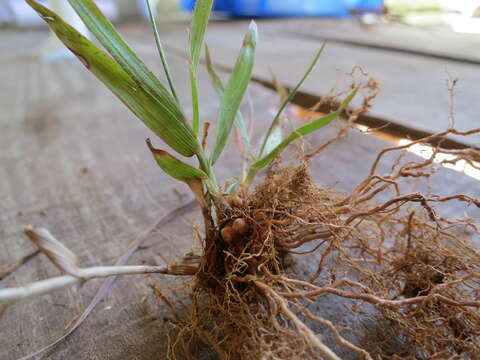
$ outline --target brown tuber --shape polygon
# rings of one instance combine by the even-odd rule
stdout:
[[[249,231],[249,227],[244,218],[238,218],[231,222],[222,228],[221,233],[222,238],[225,242],[230,243],[235,241],[246,235]]]
[[[248,233],[249,229],[249,227],[245,219],[241,218],[238,218],[233,221],[232,227],[235,233],[241,236],[245,235]]]
[[[221,231],[221,235],[224,241],[228,243],[230,243],[234,241],[235,235],[233,228],[230,226],[225,226]]]

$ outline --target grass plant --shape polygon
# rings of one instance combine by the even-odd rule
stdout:
[[[434,206],[454,201],[480,207],[480,200],[461,194],[443,196],[404,192],[402,181],[407,178],[428,179],[436,170],[439,156],[447,154],[455,157],[442,162],[465,161],[477,168],[480,152],[474,149],[445,149],[436,145],[429,160],[404,161],[403,150],[418,143],[439,143],[447,135],[466,136],[479,133],[480,129],[461,131],[452,128],[406,145],[387,148],[379,153],[367,177],[350,193],[322,187],[313,182],[308,169],[309,154],[299,154],[293,166],[283,166],[278,157],[291,144],[320,129],[342,115],[359,90],[377,91],[371,82],[354,87],[333,112],[303,124],[284,136],[279,123],[283,112],[319,59],[324,47],[317,52],[298,84],[284,98],[264,135],[259,149],[254,148],[249,138],[240,108],[252,75],[258,38],[256,24],[251,21],[228,82],[224,85],[215,71],[211,54],[207,47],[205,52],[207,69],[220,100],[215,136],[211,151],[206,150],[199,105],[197,75],[213,0],[198,0],[193,13],[189,39],[189,71],[193,118],[188,120],[181,104],[154,19],[150,13],[157,46],[167,80],[167,87],[150,71],[91,0],[67,0],[107,52],[101,50],[53,12],[34,0],[26,0],[81,62],[102,82],[147,126],[168,145],[174,154],[154,147],[148,138],[147,143],[153,157],[165,174],[187,184],[194,194],[201,209],[205,225],[201,249],[164,268],[139,266],[103,267],[83,269],[78,266],[75,255],[44,229],[27,229],[27,235],[65,275],[19,288],[0,289],[0,303],[9,304],[19,299],[38,295],[87,279],[121,274],[152,273],[194,276],[191,313],[171,321],[179,331],[168,356],[187,355],[191,348],[191,335],[213,348],[220,359],[340,359],[338,352],[313,331],[313,324],[319,324],[332,334],[337,343],[335,349],[344,348],[357,359],[477,359],[480,355],[480,252],[469,241],[465,231],[479,232],[473,219],[447,219],[437,214]],[[310,311],[307,304],[324,296],[352,300],[352,312],[365,312],[397,334],[397,339],[361,338]],[[249,162],[248,169],[233,182],[219,185],[214,168],[229,142],[233,126],[238,128]],[[315,270],[306,279],[289,272],[288,258],[295,256],[300,259],[307,254],[317,255]],[[378,168],[386,153],[399,153],[388,174],[379,174]],[[367,96],[363,108],[349,113],[349,124],[368,108],[371,97]],[[267,169],[265,178],[252,190],[252,184],[262,169]],[[181,157],[197,157],[198,166],[188,165]],[[388,201],[380,201],[378,195],[389,191],[394,192]],[[319,148],[324,148],[340,138],[338,136]]]

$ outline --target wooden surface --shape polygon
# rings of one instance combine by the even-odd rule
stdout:
[[[173,182],[158,169],[144,145],[144,139],[152,134],[75,60],[64,60],[52,63],[39,62],[31,58],[47,37],[47,32],[25,32],[3,31],[0,37],[0,161],[0,266],[13,262],[35,249],[21,232],[26,224],[45,226],[79,256],[83,266],[114,263],[137,234],[171,210],[190,199],[186,188]],[[121,278],[76,333],[49,355],[48,359],[164,359],[167,343],[166,326],[162,319],[170,313],[151,293],[148,284],[153,282],[173,298],[181,310],[185,300],[181,293],[179,280],[154,275]],[[81,288],[76,287],[12,305],[0,319],[0,359],[13,360],[35,351],[60,336],[68,322],[86,306],[98,287],[100,281],[91,281]],[[388,144],[374,137],[351,131],[348,137],[340,141],[312,162],[313,171],[320,184],[348,190],[354,187],[368,171],[376,152]],[[148,248],[137,252],[129,263],[165,264],[182,255],[191,246],[191,220],[197,217],[196,211],[177,219],[147,240]],[[266,78],[264,54],[273,54],[284,63],[291,60],[291,66],[283,72],[278,63],[271,64],[279,75],[298,75],[310,58],[289,55],[288,48],[264,35],[260,45],[256,76]],[[266,128],[277,101],[275,94],[259,85],[252,83],[244,113],[258,128]],[[431,180],[431,191],[443,194],[460,192],[480,197],[478,181],[449,170],[443,170]],[[0,287],[19,285],[59,274],[43,255],[36,257],[0,282]],[[122,28],[140,55],[158,72],[159,61],[147,26],[130,25]],[[211,43],[212,51],[219,60],[232,58],[237,53],[240,24],[222,25],[226,40]],[[203,121],[215,121],[217,100],[203,71],[200,77]],[[189,95],[185,58],[170,54],[170,61],[180,92],[185,99]],[[222,157],[217,170],[222,179],[237,175],[239,164],[235,162],[234,148]],[[355,326],[355,319],[347,317],[341,305],[330,304],[327,310],[329,318],[341,321],[342,325]],[[331,136],[335,130],[335,124],[308,140],[314,145]],[[310,82],[310,87],[326,81],[322,72],[317,72]],[[313,53],[316,47],[309,42],[303,42],[302,51]],[[462,215],[460,207],[452,206],[444,210],[453,215]],[[176,29],[170,38],[184,39],[185,31]],[[365,59],[342,58],[349,67]],[[198,358],[208,358],[208,352],[198,353]],[[471,216],[479,217],[479,212],[469,209]],[[184,49],[185,41],[174,46]],[[214,25],[210,38],[218,31]],[[328,69],[328,63],[324,63],[322,69]],[[347,358],[349,354],[338,352]]]
[[[368,115],[405,128],[429,133],[443,131],[448,127],[448,117],[450,105],[449,94],[447,90],[447,79],[459,78],[459,83],[456,89],[455,104],[456,125],[460,129],[479,127],[480,102],[476,100],[480,81],[480,65],[382,48],[382,42],[390,43],[391,34],[383,35],[383,27],[376,31],[374,27],[366,29],[362,27],[321,19],[302,20],[260,20],[258,25],[260,34],[257,59],[254,75],[258,80],[271,83],[270,69],[287,86],[291,88],[298,82],[314,54],[324,41],[336,36],[334,40],[329,42],[318,64],[315,75],[306,80],[302,91],[317,98],[327,94],[334,88],[348,84],[351,79],[345,76],[355,65],[359,65],[379,82],[382,91],[375,100],[375,106]],[[246,21],[216,23],[211,26],[207,38],[210,45],[216,50],[213,55],[217,63],[227,68],[232,67],[242,38],[248,26]],[[459,52],[457,39],[460,35],[437,39],[434,46],[427,35],[417,37],[417,46],[410,45],[410,48],[433,47],[438,50],[443,40],[443,53],[447,52],[451,43],[455,50],[454,54]],[[183,32],[174,27],[169,33],[167,28],[163,38],[171,49],[184,53]],[[479,55],[478,40],[463,40],[462,45],[470,44],[470,50],[467,54]],[[361,37],[366,45],[338,41],[347,32],[351,32],[347,38]],[[480,134],[467,139],[452,137],[469,145],[480,146]],[[410,49],[404,45],[407,40],[396,40],[397,49]],[[406,39],[410,39],[414,36],[408,30]],[[417,34],[423,34],[423,30],[417,30]],[[376,48],[368,44],[380,44]],[[396,31],[398,38],[403,33]]]
[[[480,64],[480,36],[476,34],[457,33],[445,28],[428,27],[423,28],[400,24],[379,22],[371,25],[365,24],[356,19],[286,19],[280,23],[276,20],[272,22],[272,26],[276,28],[279,35],[295,34],[309,38],[319,38],[335,43],[341,43],[355,46],[388,50],[409,54],[413,54],[436,58],[453,60],[464,63]]]

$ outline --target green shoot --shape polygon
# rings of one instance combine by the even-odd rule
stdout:
[[[245,94],[248,84],[250,80],[254,62],[256,45],[258,36],[256,23],[252,21],[248,31],[244,38],[242,49],[235,65],[231,76],[223,94],[220,106],[216,137],[214,148],[210,160],[212,165],[217,161],[224,148],[231,131],[233,123]]]
[[[260,169],[268,165],[276,158],[279,153],[285,149],[288,145],[306,135],[315,131],[328,124],[342,114],[344,110],[348,105],[356,94],[359,88],[353,90],[341,104],[338,109],[334,112],[321,118],[314,120],[296,129],[270,152],[253,163],[250,169],[246,183],[248,184],[252,182],[253,178]]]
[[[195,6],[192,19],[190,35],[190,55],[191,67],[196,74],[198,67],[200,61],[201,51],[203,47],[204,38],[213,3],[213,0],[197,0]]]
[[[279,121],[281,115],[287,105],[291,102],[298,91],[306,79],[310,74],[314,68],[319,58],[325,47],[325,42],[323,44],[307,68],[306,71],[298,83],[289,93],[281,105],[270,125],[265,136],[259,153],[259,157],[267,153],[266,148],[268,142],[272,132],[277,125]]]
[[[43,18],[60,39],[98,79],[102,81],[123,103],[157,135],[179,154],[188,157],[196,155],[199,163],[198,169],[187,164],[165,151],[154,149],[148,141],[149,147],[162,170],[169,175],[188,184],[204,209],[206,205],[204,194],[205,188],[214,200],[221,195],[213,168],[222,153],[229,138],[233,124],[238,128],[246,149],[250,153],[250,144],[247,130],[239,109],[245,95],[251,77],[254,64],[257,39],[257,25],[252,21],[245,36],[241,50],[226,86],[222,82],[216,73],[207,46],[205,51],[207,67],[215,89],[221,100],[220,105],[214,145],[208,158],[197,137],[200,123],[197,75],[205,33],[212,7],[212,0],[197,0],[191,26],[189,56],[190,61],[189,72],[192,94],[193,119],[191,127],[185,116],[179,102],[175,87],[151,9],[147,0],[148,9],[158,50],[167,79],[170,91],[153,74],[122,38],[112,25],[100,11],[92,0],[68,0],[77,13],[90,30],[111,55],[113,59],[80,34],[53,12],[40,4],[35,0],[25,0]],[[279,153],[294,141],[320,128],[339,116],[352,99],[357,90],[353,91],[344,101],[337,111],[299,127],[284,139],[279,122],[281,114],[315,66],[325,45],[323,45],[316,55],[298,84],[284,99],[265,136],[258,157],[253,161],[244,184],[248,186],[260,169],[270,164]]]
[[[224,86],[221,79],[216,72],[212,61],[209,49],[207,45],[205,45],[205,57],[207,69],[208,72],[212,81],[213,86],[216,92],[220,99],[222,98],[225,90]],[[238,130],[242,139],[243,144],[247,152],[250,153],[250,141],[249,136],[245,122],[240,110],[239,110],[235,117],[234,123]]]
[[[200,123],[200,116],[197,79],[196,78],[205,34],[213,3],[213,0],[197,0],[195,4],[191,25],[190,36],[190,65],[189,74],[191,86],[192,106],[193,115],[192,124],[194,134],[197,136],[199,131]]]

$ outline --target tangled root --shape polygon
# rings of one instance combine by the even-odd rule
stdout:
[[[429,178],[438,168],[437,156],[442,153],[455,153],[456,158],[448,162],[465,161],[476,167],[480,154],[477,150],[444,150],[437,146],[429,159],[415,163],[404,161],[403,150],[417,143],[385,149],[378,155],[367,178],[349,194],[316,185],[312,180],[306,160],[296,167],[282,167],[278,162],[271,167],[263,182],[250,194],[235,193],[227,199],[230,206],[217,208],[217,229],[213,241],[206,241],[205,255],[197,276],[192,295],[192,310],[188,324],[176,324],[181,330],[173,348],[183,353],[194,334],[213,349],[221,359],[340,359],[313,331],[310,325],[317,323],[327,329],[340,346],[344,347],[359,359],[479,359],[480,352],[480,252],[469,240],[469,234],[479,234],[475,222],[470,219],[448,219],[437,214],[436,205],[456,200],[480,208],[480,200],[461,194],[441,196],[402,192],[402,178]],[[350,300],[352,314],[365,314],[388,327],[397,338],[397,345],[368,335],[361,341],[350,341],[349,330],[312,313],[306,305],[328,295]],[[310,274],[299,277],[289,270],[293,256],[298,262],[311,260],[313,255],[316,261]],[[386,152],[401,152],[388,174],[377,175],[377,167]],[[448,133],[464,135],[480,131],[476,129],[467,133],[451,130],[430,137],[424,141],[438,141]],[[393,194],[387,201],[377,202],[378,195],[392,190]],[[400,341],[403,345],[402,350],[396,347]]]

